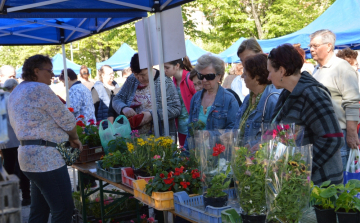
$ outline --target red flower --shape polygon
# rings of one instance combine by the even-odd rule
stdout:
[[[166,178],[168,179],[164,179],[165,184],[172,184],[174,180],[174,178]]]
[[[249,158],[252,160],[254,160],[254,157]]]
[[[171,178],[173,176],[173,172],[171,170],[168,174],[168,178]]]
[[[67,109],[71,112],[74,112],[74,109],[70,107]]]
[[[100,125],[101,121],[97,121],[96,124],[98,127]]]
[[[198,170],[196,169],[195,169],[191,171],[192,177],[194,179],[201,177],[200,176],[200,174]]]
[[[184,182],[180,182],[181,185],[185,190],[189,184],[190,186],[190,182],[188,182],[182,181]]]
[[[91,125],[95,125],[95,122],[93,121],[89,121],[90,126]]]
[[[176,171],[174,174],[176,176],[180,176],[181,173]]]
[[[183,171],[184,167],[182,166],[179,168],[175,168],[175,176],[179,176],[182,172],[183,174]]]
[[[279,131],[283,130],[281,129],[283,128],[279,125],[277,125],[278,132]]]
[[[284,129],[287,130],[291,127],[287,124],[285,126],[284,124]]]
[[[85,127],[85,124],[81,121],[80,120],[76,122],[76,125],[81,127]]]
[[[146,214],[142,214],[144,215],[141,215],[141,219],[145,219],[147,217]]]
[[[273,139],[276,137],[278,132],[274,129],[273,132]]]
[[[165,176],[162,172],[160,175],[161,178],[164,178]]]
[[[220,144],[216,144],[214,148],[213,146],[213,156],[217,156],[221,154],[221,153],[225,151],[225,146]]]
[[[76,118],[84,118],[84,115],[80,115]]]

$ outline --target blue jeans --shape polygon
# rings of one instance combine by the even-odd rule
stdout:
[[[53,223],[70,223],[74,209],[74,205],[72,197],[71,184],[69,175],[67,169],[66,165],[56,170],[45,172],[23,172],[29,178],[31,182],[31,203],[30,210],[29,223],[48,223],[48,221],[50,211],[52,216],[51,221]]]
[[[343,167],[343,171],[346,171],[346,168],[347,162],[349,158],[350,149],[352,148],[348,147],[346,140],[346,135],[347,133],[345,129],[341,130],[343,131],[344,139],[345,143],[343,147],[340,149],[342,161]]]

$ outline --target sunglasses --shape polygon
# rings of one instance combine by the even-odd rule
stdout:
[[[207,74],[205,75],[198,72],[197,71],[197,76],[199,80],[203,80],[204,78],[209,81],[210,80],[214,80],[216,76],[216,74],[212,73],[211,74]]]

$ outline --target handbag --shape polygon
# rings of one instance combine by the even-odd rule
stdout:
[[[68,166],[72,166],[75,161],[79,158],[80,154],[80,150],[77,148],[72,148],[69,141],[67,141],[57,144],[56,148],[60,153],[65,161],[66,165]]]

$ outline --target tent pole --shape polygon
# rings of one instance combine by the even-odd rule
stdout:
[[[150,40],[150,33],[149,29],[150,25],[150,20],[147,18],[143,18],[143,23],[145,35],[145,45],[147,57],[147,62],[150,90],[151,97],[152,111],[152,115],[154,127],[155,137],[159,137],[160,135],[158,117],[157,111],[156,96],[155,92],[156,92],[154,81],[152,61],[151,51]]]
[[[158,50],[159,65],[160,73],[160,80],[161,92],[163,116],[164,130],[165,130],[164,134],[165,136],[169,136],[169,125],[167,101],[166,89],[165,80],[166,78],[164,68],[164,60],[162,40],[161,18],[161,12],[156,12],[158,13],[155,13],[156,24],[156,28],[158,44],[159,49]]]
[[[62,54],[63,58],[64,72],[64,76],[66,92],[66,106],[69,107],[70,107],[69,89],[68,78],[68,76],[66,64],[66,59],[65,46],[66,45],[62,44]]]

